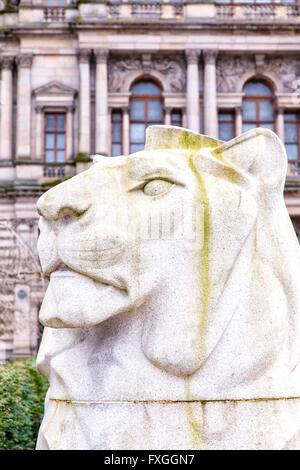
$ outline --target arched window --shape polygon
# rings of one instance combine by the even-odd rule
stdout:
[[[243,100],[243,132],[256,127],[263,127],[274,131],[274,124],[275,120],[274,111],[274,99],[273,92],[269,86],[265,82],[258,80],[252,80],[245,85],[244,90],[245,96]]]
[[[145,139],[145,131],[147,126],[155,124],[163,124],[163,114],[161,90],[153,81],[140,81],[134,85],[131,91],[130,112],[130,152],[133,153],[144,149]]]

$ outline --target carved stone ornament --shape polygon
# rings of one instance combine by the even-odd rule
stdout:
[[[205,50],[204,52],[203,50],[203,55],[205,64],[214,64],[216,63],[216,59],[218,54],[218,51],[216,50]]]
[[[199,56],[200,54],[199,50],[193,49],[186,49],[185,52],[186,60],[188,64],[198,64],[199,60]]]
[[[33,65],[32,64],[33,55],[28,53],[29,54],[25,53],[24,54],[20,54],[17,58],[17,62],[19,66],[19,67],[24,68],[29,68]]]
[[[174,92],[183,92],[185,89],[186,78],[185,80],[185,66],[184,59],[179,57],[170,58],[160,55],[159,56],[147,54],[142,54],[144,55],[135,57],[127,56],[112,58],[109,62],[109,69],[108,76],[110,77],[109,84],[109,92],[118,92],[125,91],[124,88],[126,77],[131,71],[142,71],[146,74],[151,74],[151,71],[158,71],[164,76],[170,90]]]
[[[79,63],[88,63],[90,62],[91,50],[89,49],[79,49],[77,53],[78,57]]]
[[[281,81],[283,92],[289,93],[295,91],[293,87],[293,83],[296,79],[296,59],[292,57],[271,57],[261,54],[257,54],[255,57],[251,56],[219,56],[217,60],[217,88],[218,92],[237,92],[237,86],[240,81],[247,72],[252,71],[253,75],[258,74],[262,75],[270,73],[279,81]]]
[[[5,69],[12,70],[14,63],[14,56],[5,56],[1,57],[1,65],[2,69]]]
[[[92,167],[46,192],[38,201],[40,234],[38,247],[43,273],[51,279],[40,312],[40,322],[46,326],[37,360],[38,368],[50,381],[43,421],[38,436],[37,449],[150,449],[245,449],[258,450],[300,449],[300,248],[285,206],[283,196],[287,159],[282,143],[271,130],[256,128],[226,143],[180,128],[169,126],[153,126],[147,130],[145,150],[125,157],[111,158],[96,155]]]
[[[108,49],[96,49],[95,48],[94,53],[96,60],[97,63],[106,63],[107,61],[108,56],[109,52]]]

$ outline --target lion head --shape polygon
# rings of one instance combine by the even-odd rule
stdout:
[[[282,144],[274,133],[265,129],[254,129],[226,144],[184,129],[167,126],[153,126],[148,129],[145,150],[131,155],[111,159],[97,156],[92,167],[46,192],[39,200],[40,232],[38,247],[43,272],[51,280],[40,312],[41,323],[54,329],[91,328],[108,320],[131,312],[133,323],[135,313],[141,320],[140,348],[150,364],[169,374],[185,378],[201,370],[223,340],[228,342],[226,362],[235,361],[241,382],[243,374],[262,374],[266,363],[271,364],[278,351],[284,351],[292,370],[299,362],[299,293],[297,286],[300,268],[300,257],[298,243],[283,201],[283,191],[286,169],[286,156]]]

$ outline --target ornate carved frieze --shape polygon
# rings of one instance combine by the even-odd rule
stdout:
[[[109,92],[118,92],[125,91],[124,86],[127,75],[133,71],[142,71],[145,75],[150,74],[155,71],[163,75],[168,85],[168,89],[173,92],[184,92],[186,79],[185,78],[185,63],[183,57],[177,57],[171,58],[163,55],[155,56],[147,53],[132,57],[133,56],[124,56],[112,58],[109,62],[109,70],[108,74],[110,78],[109,83]]]
[[[276,78],[276,83],[281,82],[283,92],[289,93],[294,91],[293,82],[296,78],[296,70],[297,60],[293,57],[288,57],[276,56],[278,57],[267,56],[263,54],[257,54],[254,56],[242,56],[238,55],[232,56],[219,56],[217,60],[217,88],[218,92],[235,92],[240,91],[237,88],[239,82],[248,71],[266,76],[270,75]]]
[[[217,67],[216,71],[217,75],[217,92],[236,92],[237,84],[239,80],[244,75],[246,71],[255,69],[254,63],[254,59],[250,57],[246,56],[220,56],[217,60]]]

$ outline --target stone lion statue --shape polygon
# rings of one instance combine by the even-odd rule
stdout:
[[[111,158],[96,156],[92,167],[46,192],[39,200],[40,232],[38,247],[43,272],[50,281],[40,312],[40,321],[46,326],[37,361],[39,370],[51,381],[36,449],[300,449],[300,289],[300,250],[283,198],[287,159],[282,143],[274,133],[266,129],[254,129],[226,143],[180,128],[168,126],[153,126],[148,129],[145,150],[125,157]]]

